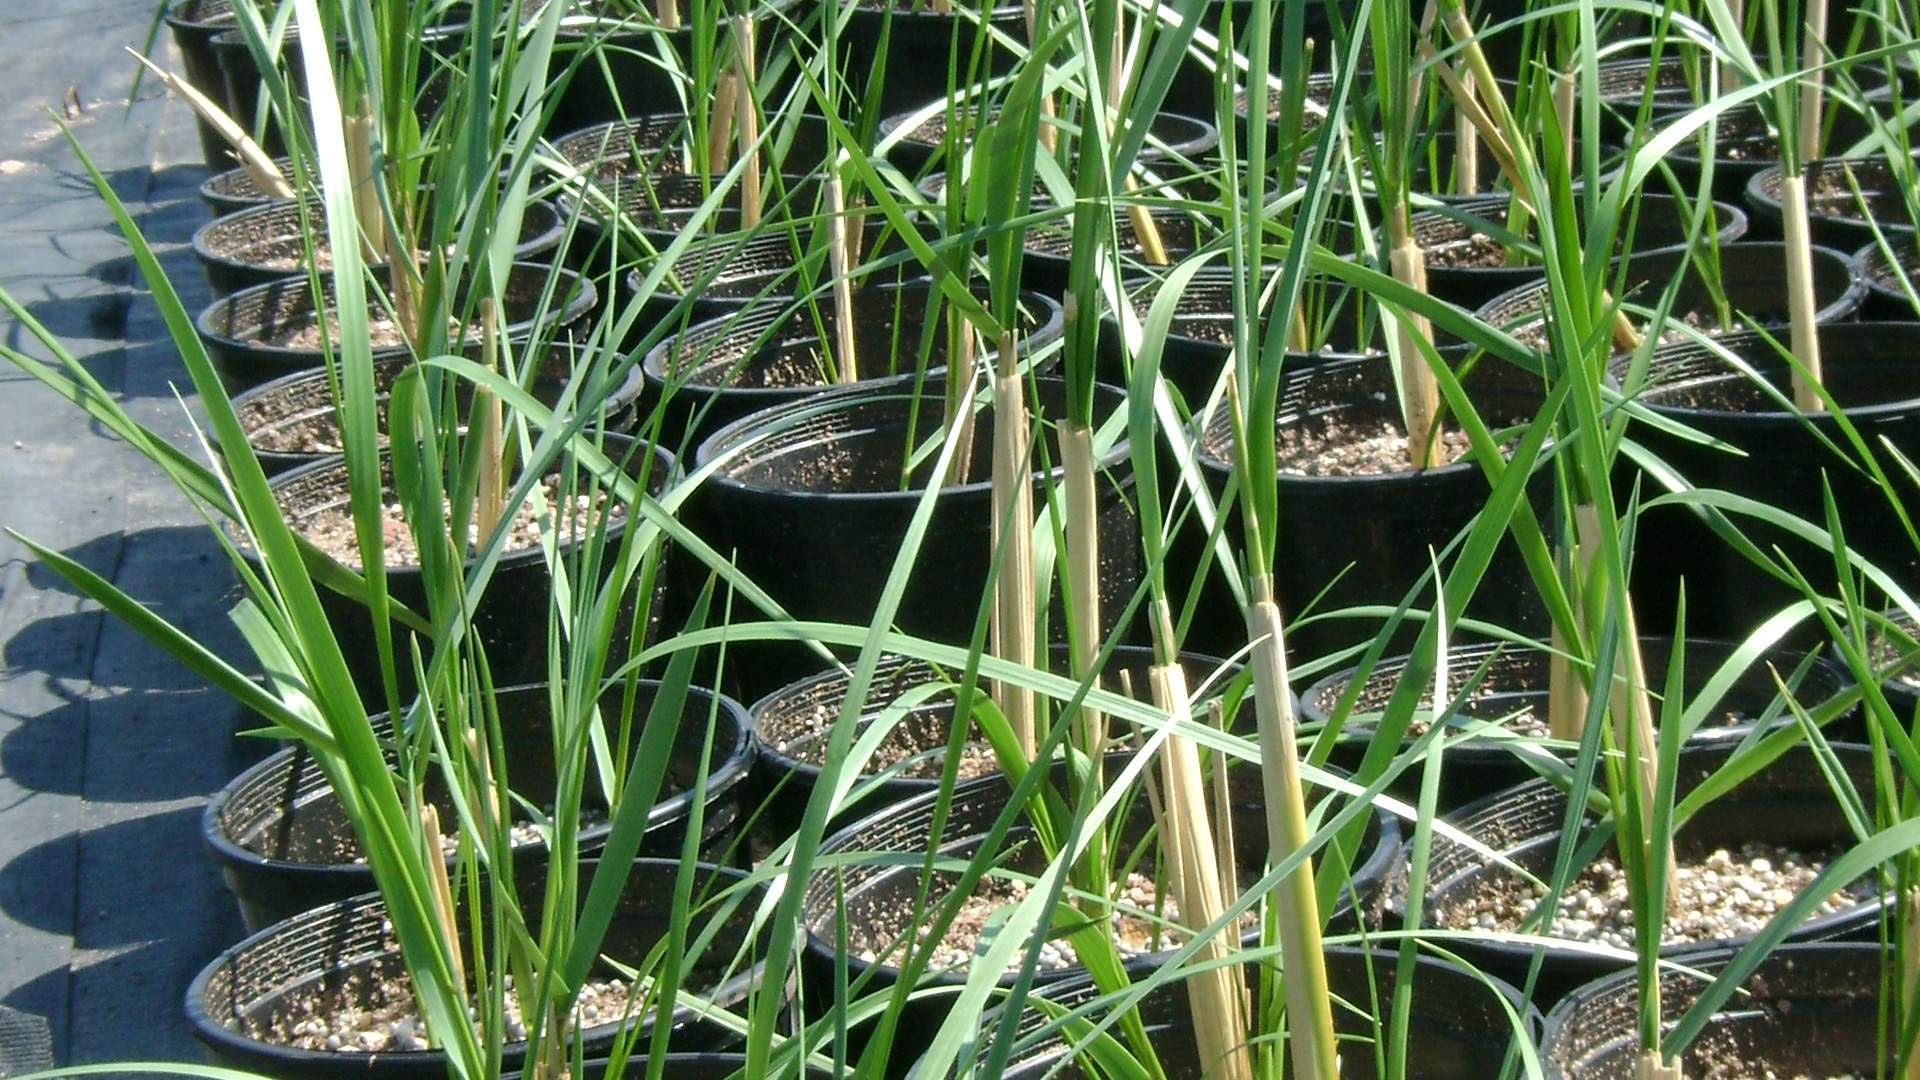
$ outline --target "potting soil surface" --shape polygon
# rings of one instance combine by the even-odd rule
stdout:
[[[58,1063],[206,1059],[183,1019],[182,1000],[194,972],[243,935],[242,923],[197,835],[204,799],[268,746],[235,735],[259,723],[81,595],[15,539],[0,540],[0,1004],[47,1019]],[[210,217],[196,190],[206,175],[190,110],[149,75],[128,104],[137,65],[122,49],[143,45],[154,19],[154,0],[10,0],[0,7],[0,132],[0,208],[9,256],[0,267],[0,284],[66,345],[129,412],[163,438],[205,460],[187,417],[199,411],[189,380],[117,225],[59,127],[64,121],[143,229],[191,315],[211,300],[187,241]],[[0,524],[80,562],[249,671],[256,669],[227,618],[233,578],[207,525],[145,459],[9,363],[0,366]],[[10,319],[5,341],[39,358],[53,355]],[[183,70],[164,27],[153,49],[156,63]]]

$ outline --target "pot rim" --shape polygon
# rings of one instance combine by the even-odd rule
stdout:
[[[827,501],[873,503],[917,501],[925,495],[924,487],[898,491],[829,492],[796,490],[743,481],[725,471],[725,462],[714,465],[717,456],[747,443],[757,429],[830,415],[858,404],[894,402],[922,403],[938,399],[931,395],[903,392],[897,384],[878,383],[829,388],[811,396],[752,413],[716,431],[701,444],[695,454],[695,469],[712,468],[704,483],[758,496],[808,502]],[[991,492],[991,478],[941,487],[939,497],[975,496]],[[1099,469],[1110,469],[1125,463],[1130,455],[1129,443],[1123,435],[1095,464]],[[1030,480],[1046,479],[1058,483],[1064,476],[1064,465],[1056,464],[1050,471],[1032,470]],[[1123,396],[1123,390],[1096,383],[1096,391]],[[1041,377],[1038,382],[1060,384],[1059,378]]]
[[[196,318],[195,327],[202,340],[235,352],[244,352],[263,357],[278,365],[300,362],[302,367],[317,367],[325,354],[321,348],[296,348],[220,332],[218,316],[230,311],[240,301],[279,292],[287,293],[293,310],[308,314],[314,313],[313,293],[304,277],[289,277],[250,286],[213,301]],[[566,287],[558,293],[563,300],[570,292],[573,299],[547,311],[547,322],[554,327],[564,327],[589,313],[598,304],[598,292],[591,278],[566,268],[516,261],[513,273],[561,274]],[[535,324],[531,319],[510,323],[504,330],[511,340],[518,340],[530,333]],[[374,359],[411,355],[410,347],[405,344],[372,348]],[[334,303],[330,287],[324,295],[327,304]],[[322,275],[323,283],[330,286],[331,275]],[[378,302],[369,296],[370,310]]]
[[[211,1050],[235,1052],[251,1057],[274,1056],[303,1071],[325,1063],[363,1073],[375,1070],[382,1061],[404,1066],[423,1066],[446,1059],[441,1049],[366,1051],[309,1050],[252,1038],[234,1031],[216,1018],[206,1005],[207,985],[218,972],[230,966],[251,948],[264,945],[291,926],[325,919],[354,918],[371,909],[384,910],[384,903],[376,891],[328,904],[270,925],[227,948],[198,971],[186,990],[184,1002],[188,1026]],[[717,992],[745,989],[760,981],[764,973],[764,959],[715,988]],[[737,868],[699,861],[694,868],[714,876],[746,881],[750,875]],[[577,1035],[583,1040],[606,1036],[625,1028],[625,1020],[583,1029]],[[634,865],[679,871],[683,864],[677,859],[635,858]],[[338,968],[339,964],[303,972],[285,985]],[[513,1060],[516,1047],[523,1056],[526,1042],[504,1044],[508,1061]],[[694,1015],[690,1006],[678,1006],[676,1021]],[[598,865],[598,858],[581,858],[581,866]],[[376,954],[399,956],[398,947]],[[643,1025],[652,1019],[643,1015],[635,1020]],[[366,959],[365,954],[349,962],[356,963]]]
[[[297,767],[298,757],[306,751],[304,745],[285,746],[239,774],[210,798],[201,816],[201,837],[222,868],[269,870],[285,876],[321,879],[343,876],[370,876],[372,871],[365,863],[307,862],[268,857],[241,846],[224,828],[221,816],[237,791],[259,778],[285,770],[291,761]],[[729,695],[698,686],[688,688],[691,693],[705,696],[734,719],[736,730],[732,746],[707,776],[706,792],[709,801],[727,794],[747,778],[759,750],[747,709]],[[694,793],[690,788],[657,802],[649,812],[649,831],[656,816],[667,822],[690,811]],[[514,848],[514,862],[544,860],[550,853],[545,845],[529,844]],[[496,689],[495,696],[546,693],[546,684],[523,684]],[[610,821],[579,831],[583,838],[611,828]],[[645,679],[637,685],[658,689],[660,680]],[[376,722],[388,715],[381,713],[369,718]]]

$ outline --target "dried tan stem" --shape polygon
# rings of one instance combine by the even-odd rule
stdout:
[[[968,399],[978,373],[978,362],[973,329],[958,311],[950,306],[947,310],[950,361],[955,386],[962,388],[958,398],[950,407],[952,415],[948,417],[949,435],[956,443],[945,482],[949,485],[963,485],[970,481],[972,451],[976,428],[975,414]],[[1011,362],[1010,357],[1001,359],[1002,364]]]
[[[1239,901],[1239,876],[1233,819],[1233,805],[1227,755],[1216,752],[1213,756],[1212,787],[1214,798],[1216,853],[1223,900],[1229,908]],[[1227,731],[1223,705],[1218,697],[1207,702],[1209,724],[1223,734]]]
[[[1910,887],[1902,897],[1903,934],[1899,954],[1901,966],[1902,1010],[1895,1015],[1903,1017],[1908,1015],[1920,993],[1920,889]],[[1920,1050],[1909,1055],[1902,1064],[1903,1080],[1920,1080]]]
[[[1730,93],[1740,88],[1741,82],[1739,73],[1732,64],[1722,63],[1720,67],[1720,81],[1722,93]],[[1744,0],[1727,0],[1727,6],[1735,32],[1744,35],[1745,14],[1744,9]]]
[[[1632,748],[1635,754],[1629,765],[1643,811],[1642,834],[1643,865],[1650,865],[1654,858],[1666,859],[1669,905],[1676,895],[1675,859],[1671,835],[1655,836],[1651,815],[1656,793],[1658,740],[1635,615],[1629,599],[1619,621],[1612,681],[1606,698],[1616,744],[1623,753]],[[1598,554],[1600,525],[1596,505],[1586,502],[1575,505],[1574,513],[1582,566],[1590,569]]]
[[[1254,576],[1247,615],[1255,696],[1272,861],[1275,865],[1304,849],[1310,838],[1299,771],[1293,703],[1290,695],[1280,612],[1274,600],[1272,578],[1264,573]],[[1305,858],[1273,892],[1280,929],[1283,968],[1287,973],[1285,992],[1290,1031],[1289,1040],[1295,1080],[1336,1080],[1339,1073],[1311,858]]]
[[[1634,1067],[1634,1080],[1682,1080],[1682,1072],[1680,1064],[1677,1060],[1669,1063],[1663,1061],[1659,1051],[1647,1050],[1636,1057]]]
[[[1422,346],[1432,343],[1432,330],[1427,318],[1410,311],[1396,312],[1396,334],[1399,346],[1398,360],[1404,414],[1409,442],[1409,461],[1412,469],[1427,469],[1439,464],[1437,430],[1441,393]],[[1390,208],[1388,215],[1390,239],[1390,266],[1396,280],[1423,296],[1427,290],[1424,254],[1411,235],[1407,207],[1403,202]]]
[[[442,834],[437,810],[431,803],[423,803],[420,810],[426,858],[436,915],[439,920],[455,985],[464,989],[467,985],[453,898],[446,866],[446,858],[441,846]]]
[[[1578,743],[1584,730],[1589,699],[1584,682],[1573,669],[1573,663],[1565,655],[1569,645],[1561,627],[1556,624],[1551,629],[1551,646],[1553,650],[1549,660],[1549,734],[1551,738]],[[1576,618],[1579,612],[1578,587],[1572,590]]]
[[[995,381],[995,401],[992,535],[1005,546],[996,583],[996,601],[990,624],[996,657],[1028,667],[1035,663],[1034,633],[1033,532],[1034,516],[1029,460],[1030,440],[1028,413],[1020,374],[1012,367],[1013,345],[1010,333],[1001,341],[1001,372]],[[1006,682],[999,684],[1000,705],[1028,761],[1034,759],[1038,745],[1032,691]]]
[[[1065,532],[1067,567],[1073,625],[1074,676],[1084,678],[1097,665],[1101,637],[1100,556],[1096,494],[1097,466],[1093,452],[1092,429],[1067,419],[1058,424],[1066,521]],[[1102,764],[1107,738],[1107,722],[1101,710],[1082,704],[1081,711],[1082,748],[1091,764],[1093,789],[1103,788]]]
[[[722,175],[727,167],[730,146],[733,140],[739,83],[736,69],[729,68],[718,75],[708,121],[705,166],[709,176]]]
[[[1823,97],[1825,50],[1825,35],[1827,19],[1827,0],[1807,0],[1804,12],[1805,19],[1802,67],[1807,73],[1802,78],[1800,103],[1799,156],[1802,163],[1817,158]]]
[[[677,0],[656,0],[656,20],[662,29],[671,31],[680,29],[682,24]]]
[[[481,444],[475,509],[478,532],[481,537],[490,537],[504,514],[504,444],[500,400],[488,388],[475,389],[474,408],[478,416],[478,434]],[[491,371],[498,372],[497,319],[492,297],[482,298],[479,305],[482,342],[482,363]]]
[[[1803,412],[1821,412],[1825,407],[1815,390],[1823,381],[1818,333],[1804,173],[1796,172],[1783,177],[1781,191],[1782,216],[1787,252],[1787,275],[1792,351],[1800,366],[1792,375],[1796,406]]]
[[[128,52],[159,78],[168,89],[182,97],[200,118],[210,125],[235,151],[249,178],[269,197],[290,200],[296,193],[264,150],[218,105],[185,80],[158,66],[132,48],[127,48]]]
[[[741,222],[744,229],[754,228],[761,221],[763,204],[758,146],[759,120],[755,100],[754,88],[757,82],[757,67],[755,48],[754,17],[734,16],[735,58],[739,85],[736,95],[736,128],[740,155],[747,163],[742,176],[742,199]]]
[[[1169,832],[1176,842],[1179,875],[1174,879],[1182,921],[1195,931],[1216,922],[1226,911],[1220,866],[1217,862],[1197,748],[1189,738],[1172,733],[1163,744],[1160,760]],[[1225,965],[1188,978],[1189,994],[1203,1076],[1207,1080],[1252,1080],[1252,1067],[1247,1048],[1246,989],[1240,965]],[[1150,668],[1155,703],[1175,724],[1191,719],[1184,672],[1176,663]],[[1228,929],[1204,941],[1198,958],[1204,962],[1224,960],[1233,950],[1233,937]]]
[[[859,377],[855,340],[850,257],[843,187],[838,171],[830,171],[826,190],[829,236],[829,255],[835,311],[838,381],[844,384],[856,382]]]
[[[1478,194],[1480,186],[1478,140],[1471,120],[1457,110],[1454,117],[1455,135],[1455,178],[1456,194],[1464,196]],[[1469,72],[1462,75],[1462,85],[1469,94],[1474,91],[1474,76]]]
[[[357,114],[344,118],[344,133],[355,211],[363,238],[363,250],[371,262],[385,262],[389,254],[385,221],[378,200],[372,160],[372,141],[373,123],[368,102],[362,98]]]
[[[1038,134],[1040,145],[1047,154],[1051,155],[1057,148],[1058,128],[1053,122],[1057,114],[1053,94],[1042,92],[1040,101],[1041,119]],[[1036,44],[1038,33],[1038,12],[1036,0],[1023,0],[1023,13],[1029,49]],[[948,0],[935,0],[944,4]]]

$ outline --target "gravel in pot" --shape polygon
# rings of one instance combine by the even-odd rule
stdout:
[[[1789,324],[1786,244],[1777,242],[1743,241],[1720,247],[1718,287],[1732,311],[1736,327],[1745,328],[1744,315],[1764,327],[1783,327]],[[1656,307],[1663,291],[1676,274],[1682,277],[1664,334],[1672,341],[1686,337],[1676,322],[1709,334],[1721,333],[1714,291],[1686,250],[1669,249],[1635,253],[1628,263],[1626,295],[1617,298],[1648,311]],[[1824,324],[1847,319],[1859,308],[1866,291],[1847,257],[1829,248],[1812,247],[1813,283],[1817,321]],[[1480,308],[1475,318],[1505,330],[1536,349],[1547,348],[1544,312],[1548,303],[1547,284],[1541,282],[1506,292]],[[1638,312],[1628,313],[1637,330],[1644,332],[1646,317]]]
[[[804,959],[816,984],[832,985],[836,966],[844,959],[850,981],[872,969],[881,986],[898,979],[899,952],[908,936],[922,936],[913,922],[924,856],[941,803],[940,792],[928,792],[874,814],[827,839],[820,850],[823,867],[830,858],[839,865],[814,872],[801,906],[808,937]],[[1022,898],[1025,889],[1014,877],[984,877],[937,951],[919,987],[941,989],[912,996],[895,1037],[895,1057],[918,1055],[943,1020],[967,972],[964,966],[984,922],[994,909]],[[944,812],[939,856],[962,861],[975,857],[1013,792],[1004,775],[994,775],[956,787]],[[1398,821],[1382,810],[1368,814],[1366,835],[1351,860],[1351,886],[1342,890],[1331,917],[1336,928],[1352,928],[1363,912],[1369,926],[1378,926],[1374,901],[1399,837]],[[1235,847],[1243,886],[1259,880],[1268,856],[1264,791],[1258,769],[1243,766],[1229,771]],[[1159,894],[1153,884],[1158,849],[1148,836],[1154,819],[1146,800],[1137,798],[1119,826],[1114,863],[1125,867],[1137,853],[1136,875],[1120,886],[1119,903],[1151,912]],[[1160,924],[1122,912],[1115,926],[1116,942],[1126,962],[1147,965],[1180,944],[1160,935]],[[1045,869],[1045,854],[1024,815],[1000,842],[996,866],[1014,875],[1036,876]],[[1035,989],[1084,974],[1067,941],[1049,944],[1035,973]],[[925,899],[929,909],[950,899],[959,877],[956,871],[936,871]],[[1114,776],[1128,758],[1110,754],[1106,774]],[[1055,765],[1051,777],[1065,791],[1065,768]],[[1316,855],[1316,868],[1333,861],[1325,849]],[[1011,987],[1016,972],[1009,970],[1000,982]],[[844,931],[848,953],[838,951]]]
[[[317,202],[308,202],[304,211],[296,200],[277,200],[211,221],[195,232],[191,242],[215,297],[224,297],[247,288],[293,277],[304,278],[308,268],[309,240],[314,267],[326,275],[332,268],[324,215]],[[517,263],[547,263],[562,241],[566,224],[553,204],[533,199],[526,204],[513,257]]]
[[[796,618],[862,625],[869,623],[936,459],[909,457],[944,422],[945,402],[938,392],[918,395],[905,387],[854,387],[753,414],[712,435],[697,452],[698,467],[717,466],[691,502],[701,534],[717,549],[736,552],[736,565]],[[895,623],[906,633],[948,643],[970,641],[997,536],[991,526],[992,409],[978,413],[967,483],[944,486],[897,612]],[[1102,634],[1108,633],[1131,599],[1141,571],[1124,440],[1099,457],[1095,499],[1100,551]],[[819,669],[819,655],[799,645],[741,643],[728,649],[742,699],[753,700]],[[1048,448],[1034,447],[1036,460],[1059,461],[1052,421],[1066,414],[1065,385],[1044,376],[1032,383],[1039,396],[1029,402]],[[1095,417],[1110,415],[1122,399],[1118,391],[1100,386],[1095,394]],[[1056,592],[1049,626],[1063,634],[1066,621]],[[1036,468],[1036,506],[1043,506],[1042,475]]]
[[[1049,295],[1064,297],[1068,291],[1074,256],[1071,218],[1063,218],[1033,225],[1026,233],[1022,277],[1028,287]],[[1219,225],[1199,215],[1166,208],[1149,208],[1149,212],[1170,265],[1178,264],[1220,233]],[[1123,266],[1131,268],[1148,266],[1146,249],[1130,212],[1121,208],[1113,216],[1118,254]]]
[[[873,688],[856,723],[861,734],[897,707],[906,710],[877,749],[860,783],[872,782],[872,789],[858,802],[843,808],[832,821],[840,826],[937,788],[945,762],[954,713],[953,691],[961,674],[921,661],[890,654],[882,658],[874,676]],[[827,735],[845,703],[850,674],[837,668],[808,676],[762,698],[748,710],[759,752],[755,759],[755,786],[777,832],[787,823],[797,824],[826,764]],[[1123,693],[1116,672],[1126,671],[1136,688],[1146,688],[1153,653],[1145,647],[1123,646],[1116,650],[1102,678],[1103,688]],[[1211,696],[1217,696],[1241,666],[1187,652],[1180,659],[1191,691],[1198,691],[1212,679]],[[966,740],[957,774],[960,781],[971,781],[1000,771],[990,746],[980,737]],[[1067,674],[1065,650],[1055,646],[1056,673]],[[902,699],[931,692],[931,696],[907,708]]]
[[[1848,251],[1876,243],[1875,227],[1899,250],[1914,245],[1914,221],[1901,182],[1890,162],[1882,156],[1857,159],[1822,159],[1806,163],[1802,171],[1806,192],[1809,236],[1813,243]],[[1776,164],[1756,174],[1749,182],[1745,198],[1754,215],[1780,228],[1782,219],[1781,192],[1785,175]]]
[[[277,378],[235,396],[231,403],[257,459],[269,477],[344,451],[330,377],[324,368]],[[600,397],[596,408],[599,426],[610,432],[629,434],[637,420],[636,405],[642,389],[642,375],[636,365],[619,385]],[[533,379],[533,397],[552,408],[559,400],[571,378],[576,346],[564,341],[549,347],[546,363]],[[394,380],[412,364],[410,360],[390,358],[375,362],[376,405],[384,444],[388,392]],[[471,384],[462,382],[455,389],[462,412],[471,400]]]
[[[211,799],[202,817],[202,834],[235,897],[248,930],[253,931],[323,905],[373,891],[377,886],[339,799],[303,745],[277,751],[236,778]],[[705,799],[698,849],[702,858],[721,861],[731,845],[754,752],[745,710],[729,697],[691,688],[658,800],[649,813],[641,854],[677,859],[685,842],[698,784],[704,775]],[[549,814],[555,801],[552,721],[548,686],[536,683],[497,691],[504,779],[517,797]],[[585,788],[577,836],[580,851],[591,854],[603,847],[612,828],[600,785],[590,780]],[[537,822],[516,803],[514,858],[520,874],[533,874],[547,862],[547,846]],[[601,702],[602,723],[610,745],[620,745],[621,692],[614,691]],[[426,793],[448,828],[456,826],[455,807],[432,770]],[[632,722],[635,733],[645,722],[660,684],[639,682]],[[383,713],[372,720],[383,741],[392,737],[391,719]],[[709,711],[717,717],[712,743],[708,741]]]
[[[1895,1074],[1892,1056],[1882,1058],[1881,999],[1887,958],[1879,944],[1808,943],[1781,946],[1769,954],[1681,1056],[1678,1063],[1685,1077],[1864,1077]],[[1638,1025],[1643,1000],[1636,973],[1627,971],[1594,981],[1572,993],[1549,1013],[1539,1053],[1544,1076],[1552,1080],[1630,1080],[1640,1051]],[[1697,1002],[1706,985],[1699,977],[1671,969],[1660,974],[1662,1020],[1672,1024]],[[1688,965],[1710,978],[1721,973],[1731,953],[1689,958]]]
[[[1818,760],[1802,743],[1679,825],[1674,837],[1678,874],[1661,955],[1667,957],[1742,945],[1828,861],[1856,840]],[[1537,905],[1541,888],[1474,849],[1436,834],[1429,865],[1425,920],[1428,926],[1478,932],[1451,940],[1463,960],[1521,985],[1537,952],[1545,955],[1533,999],[1544,1007],[1598,976],[1632,966],[1633,930],[1611,838],[1571,882],[1560,898],[1551,938],[1505,939]],[[1494,849],[1543,883],[1550,880],[1567,817],[1566,794],[1542,778],[1490,797],[1448,816],[1451,825]],[[1834,894],[1788,940],[1805,941],[1871,935],[1884,905],[1872,880],[1864,878]],[[1728,759],[1732,746],[1682,747],[1676,793],[1683,799]],[[1872,751],[1868,747],[1832,743],[1841,766],[1860,791],[1874,790]],[[1589,814],[1577,838],[1585,841],[1597,824]]]
[[[324,354],[319,343],[323,328],[336,333],[332,276],[322,276],[319,306],[307,279],[287,279],[256,286],[214,301],[196,319],[196,328],[223,385],[231,395],[279,377],[324,366]],[[520,345],[533,335],[549,278],[559,275],[542,323],[550,334],[576,323],[596,307],[598,296],[592,282],[566,270],[535,264],[514,264],[503,291],[504,332],[509,342]],[[375,359],[410,355],[410,350],[399,330],[374,298],[368,297],[369,326]],[[478,325],[466,328],[465,347],[471,352],[479,347]]]
[[[1432,567],[1431,552],[1445,550],[1485,505],[1491,485],[1479,464],[1466,455],[1463,433],[1443,418],[1443,464],[1420,472],[1407,469],[1406,434],[1389,362],[1346,357],[1283,371],[1276,425],[1280,505],[1288,507],[1275,540],[1275,591],[1287,623],[1289,654],[1303,661],[1371,640],[1381,630],[1379,617],[1295,621],[1311,601],[1317,613],[1364,605],[1396,606]],[[1464,615],[1525,632],[1545,629],[1545,612],[1516,546],[1504,538]],[[1544,395],[1537,378],[1509,364],[1483,360],[1462,377],[1483,421],[1495,431],[1532,420]],[[1244,646],[1246,629],[1236,606],[1216,600],[1192,621],[1191,646],[1216,651]],[[1217,498],[1226,490],[1235,454],[1226,410],[1219,410],[1201,437],[1197,453]],[[1538,470],[1529,485],[1529,499],[1544,518],[1552,507],[1551,470]],[[1397,649],[1411,648],[1419,626],[1409,621],[1396,632]],[[1237,538],[1237,520],[1226,527]]]
[[[667,412],[659,438],[669,444],[698,443],[728,424],[760,410],[813,396],[834,386],[828,361],[838,362],[838,310],[826,297],[802,307],[765,299],[738,313],[718,316],[665,339],[649,351],[642,364],[649,406],[665,401]],[[899,283],[868,286],[852,290],[855,351],[861,384],[922,386],[939,394],[947,364],[946,305],[928,278]],[[1021,297],[1026,314],[1021,332],[1025,357],[1045,356],[1064,328],[1060,304],[1044,295],[1026,290]],[[997,348],[982,350],[979,362],[992,366],[997,360]]]
[[[1763,392],[1755,381],[1700,342],[1684,341],[1656,349],[1636,400],[1658,414],[1739,450],[1709,448],[1646,424],[1636,426],[1636,440],[1694,485],[1761,500],[1825,530],[1827,489],[1831,491],[1849,547],[1910,588],[1920,583],[1920,558],[1891,514],[1887,494],[1854,464],[1857,452],[1832,414],[1804,415]],[[1659,539],[1636,545],[1633,588],[1649,630],[1671,626],[1679,582],[1686,581],[1688,629],[1723,637],[1741,637],[1802,594],[1747,561],[1683,507],[1665,506],[1644,513],[1639,534]],[[1881,468],[1902,475],[1888,444],[1911,459],[1920,452],[1920,399],[1912,344],[1920,324],[1835,322],[1819,326],[1824,384]],[[1779,547],[1802,571],[1832,581],[1832,555],[1810,543],[1751,517],[1735,516],[1734,521],[1763,552]],[[1740,359],[1791,403],[1788,367],[1770,342],[1751,330],[1716,338],[1715,344]],[[1644,493],[1664,491],[1658,482],[1623,468],[1616,477],[1616,491],[1625,491],[1638,479]],[[1909,488],[1896,490],[1910,514],[1919,509]],[[1821,636],[1816,625],[1798,631],[1808,645]],[[1613,377],[1626,378],[1626,360],[1615,359]]]
[[[1738,670],[1725,670],[1737,651],[1732,643],[1694,638],[1686,642],[1683,698],[1691,706],[1713,682],[1717,707],[1701,718],[1692,741],[1707,742],[1742,738],[1760,721],[1793,723],[1793,715],[1773,681],[1774,671],[1795,691],[1797,701],[1810,710],[1850,688],[1853,682],[1835,665],[1788,649],[1771,648]],[[1500,722],[1509,734],[1525,740],[1546,739],[1550,669],[1548,653],[1493,643],[1458,644],[1448,650],[1449,700],[1490,660],[1486,675],[1453,724]],[[1468,740],[1450,739],[1445,751],[1438,805],[1442,814],[1536,777],[1521,755],[1572,759],[1573,753],[1537,745],[1525,749],[1507,740],[1484,736]],[[1376,722],[1406,669],[1407,655],[1379,660],[1356,696],[1330,761],[1350,771],[1356,771],[1375,733]],[[1301,695],[1301,723],[1322,726],[1334,715],[1341,697],[1350,691],[1358,668],[1349,668],[1321,678]],[[1648,637],[1640,641],[1648,682],[1656,698],[1666,686],[1672,639]],[[1825,729],[1834,738],[1865,737],[1852,713]],[[1416,769],[1405,772],[1393,790],[1409,802],[1417,797],[1421,780]],[[1409,729],[1409,739],[1424,733],[1431,718],[1431,697],[1427,697]]]
[[[443,1051],[419,1047],[412,991],[380,897],[365,895],[307,912],[271,926],[236,945],[200,971],[186,993],[186,1017],[214,1063],[267,1076],[304,1080],[351,1075],[378,1080],[444,1080],[450,1064]],[[752,921],[758,890],[746,887],[742,871],[694,863],[694,933],[714,924],[713,942],[690,962],[682,991],[706,996],[723,1007],[739,1008],[762,979],[763,969]],[[628,985],[614,965],[642,968],[650,951],[668,937],[680,860],[637,859],[618,901],[589,985],[608,1012],[624,1008]],[[736,1037],[685,1003],[672,1012],[672,1047],[683,1050],[716,1049],[735,1044]],[[583,993],[579,1036],[588,1057],[606,1054],[627,1025],[586,1018],[587,995]],[[544,901],[543,880],[522,885],[521,907],[535,927]],[[525,1041],[508,1041],[502,1050],[502,1071],[516,1071],[525,1059]],[[651,1008],[635,1020],[644,1042],[659,1015]],[[341,1047],[331,1049],[321,1028],[334,1028]],[[589,880],[598,863],[582,862],[582,881]],[[370,1025],[375,1010],[386,1024]]]
[[[494,684],[508,686],[547,678],[547,615],[551,600],[551,580],[530,505],[522,508],[483,597],[473,610],[468,632],[485,648]],[[289,526],[350,567],[358,567],[344,463],[337,455],[278,475],[269,484]],[[379,709],[385,706],[382,669],[367,606],[323,587],[318,596],[364,701]],[[387,588],[393,599],[416,613],[428,612],[424,579],[412,551],[414,540],[391,501],[391,474],[384,476],[383,502],[388,506]],[[571,554],[578,533],[604,525],[610,543],[617,544],[631,521],[626,508],[600,488],[601,506],[582,510],[577,501],[588,499],[584,472],[576,475],[575,506],[571,515],[553,519],[561,558]],[[661,447],[607,434],[603,451],[656,497],[678,480],[679,472],[673,455]],[[642,632],[652,638],[659,630],[669,569],[660,570]],[[633,590],[628,590],[616,627],[615,654],[623,650],[635,616]],[[415,632],[395,620],[392,627],[395,657],[406,657]],[[416,689],[411,666],[403,662],[396,673],[402,700],[410,700]],[[559,496],[564,465],[556,465],[548,479],[548,506]],[[263,571],[256,554],[243,544],[240,550],[257,574]],[[432,642],[420,640],[423,654],[430,654]]]

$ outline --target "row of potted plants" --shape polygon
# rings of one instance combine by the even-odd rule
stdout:
[[[248,597],[235,615],[266,676],[255,680],[53,552],[40,556],[296,742],[208,811],[250,924],[278,921],[207,969],[188,1004],[221,1061],[281,1076],[337,1067],[479,1075],[597,1070],[1101,1072],[1352,1073],[1555,1072],[1877,1069],[1911,1057],[1912,702],[1896,693],[1911,653],[1913,533],[1902,325],[1854,321],[1874,253],[1904,294],[1912,186],[1813,168],[1825,102],[1852,100],[1895,178],[1906,168],[1901,24],[1887,12],[1534,10],[1246,3],[896,12],[772,11],[648,10],[637,40],[573,33],[572,5],[464,4],[458,13],[300,0],[230,10],[284,149],[301,276],[269,286],[306,305],[322,360],[297,413],[331,427],[342,456],[269,479],[215,332],[190,318],[129,231],[200,395],[217,457],[203,464],[135,426],[75,363],[8,355],[130,441],[219,519]],[[678,71],[682,111],[546,144],[574,91],[637,61]],[[1770,125],[1782,242],[1750,244],[1719,185],[1723,134],[1747,108]],[[1731,995],[1802,1002],[1828,995],[1871,1040],[1768,1044]],[[903,169],[874,154],[870,119],[941,97],[940,149]],[[1855,260],[1812,244],[1815,207],[1843,221],[1853,176],[1870,246]],[[1218,141],[1167,138],[1163,104],[1199,86]],[[1652,56],[1637,92],[1602,94],[1603,43]],[[1454,242],[1462,265],[1537,275],[1453,295],[1437,260]],[[539,193],[561,231],[552,263],[516,263]],[[1272,124],[1236,121],[1234,99],[1265,88]],[[1865,950],[1781,944],[1836,933],[1882,942]],[[670,1065],[669,1051],[720,1047],[741,1057]]]

